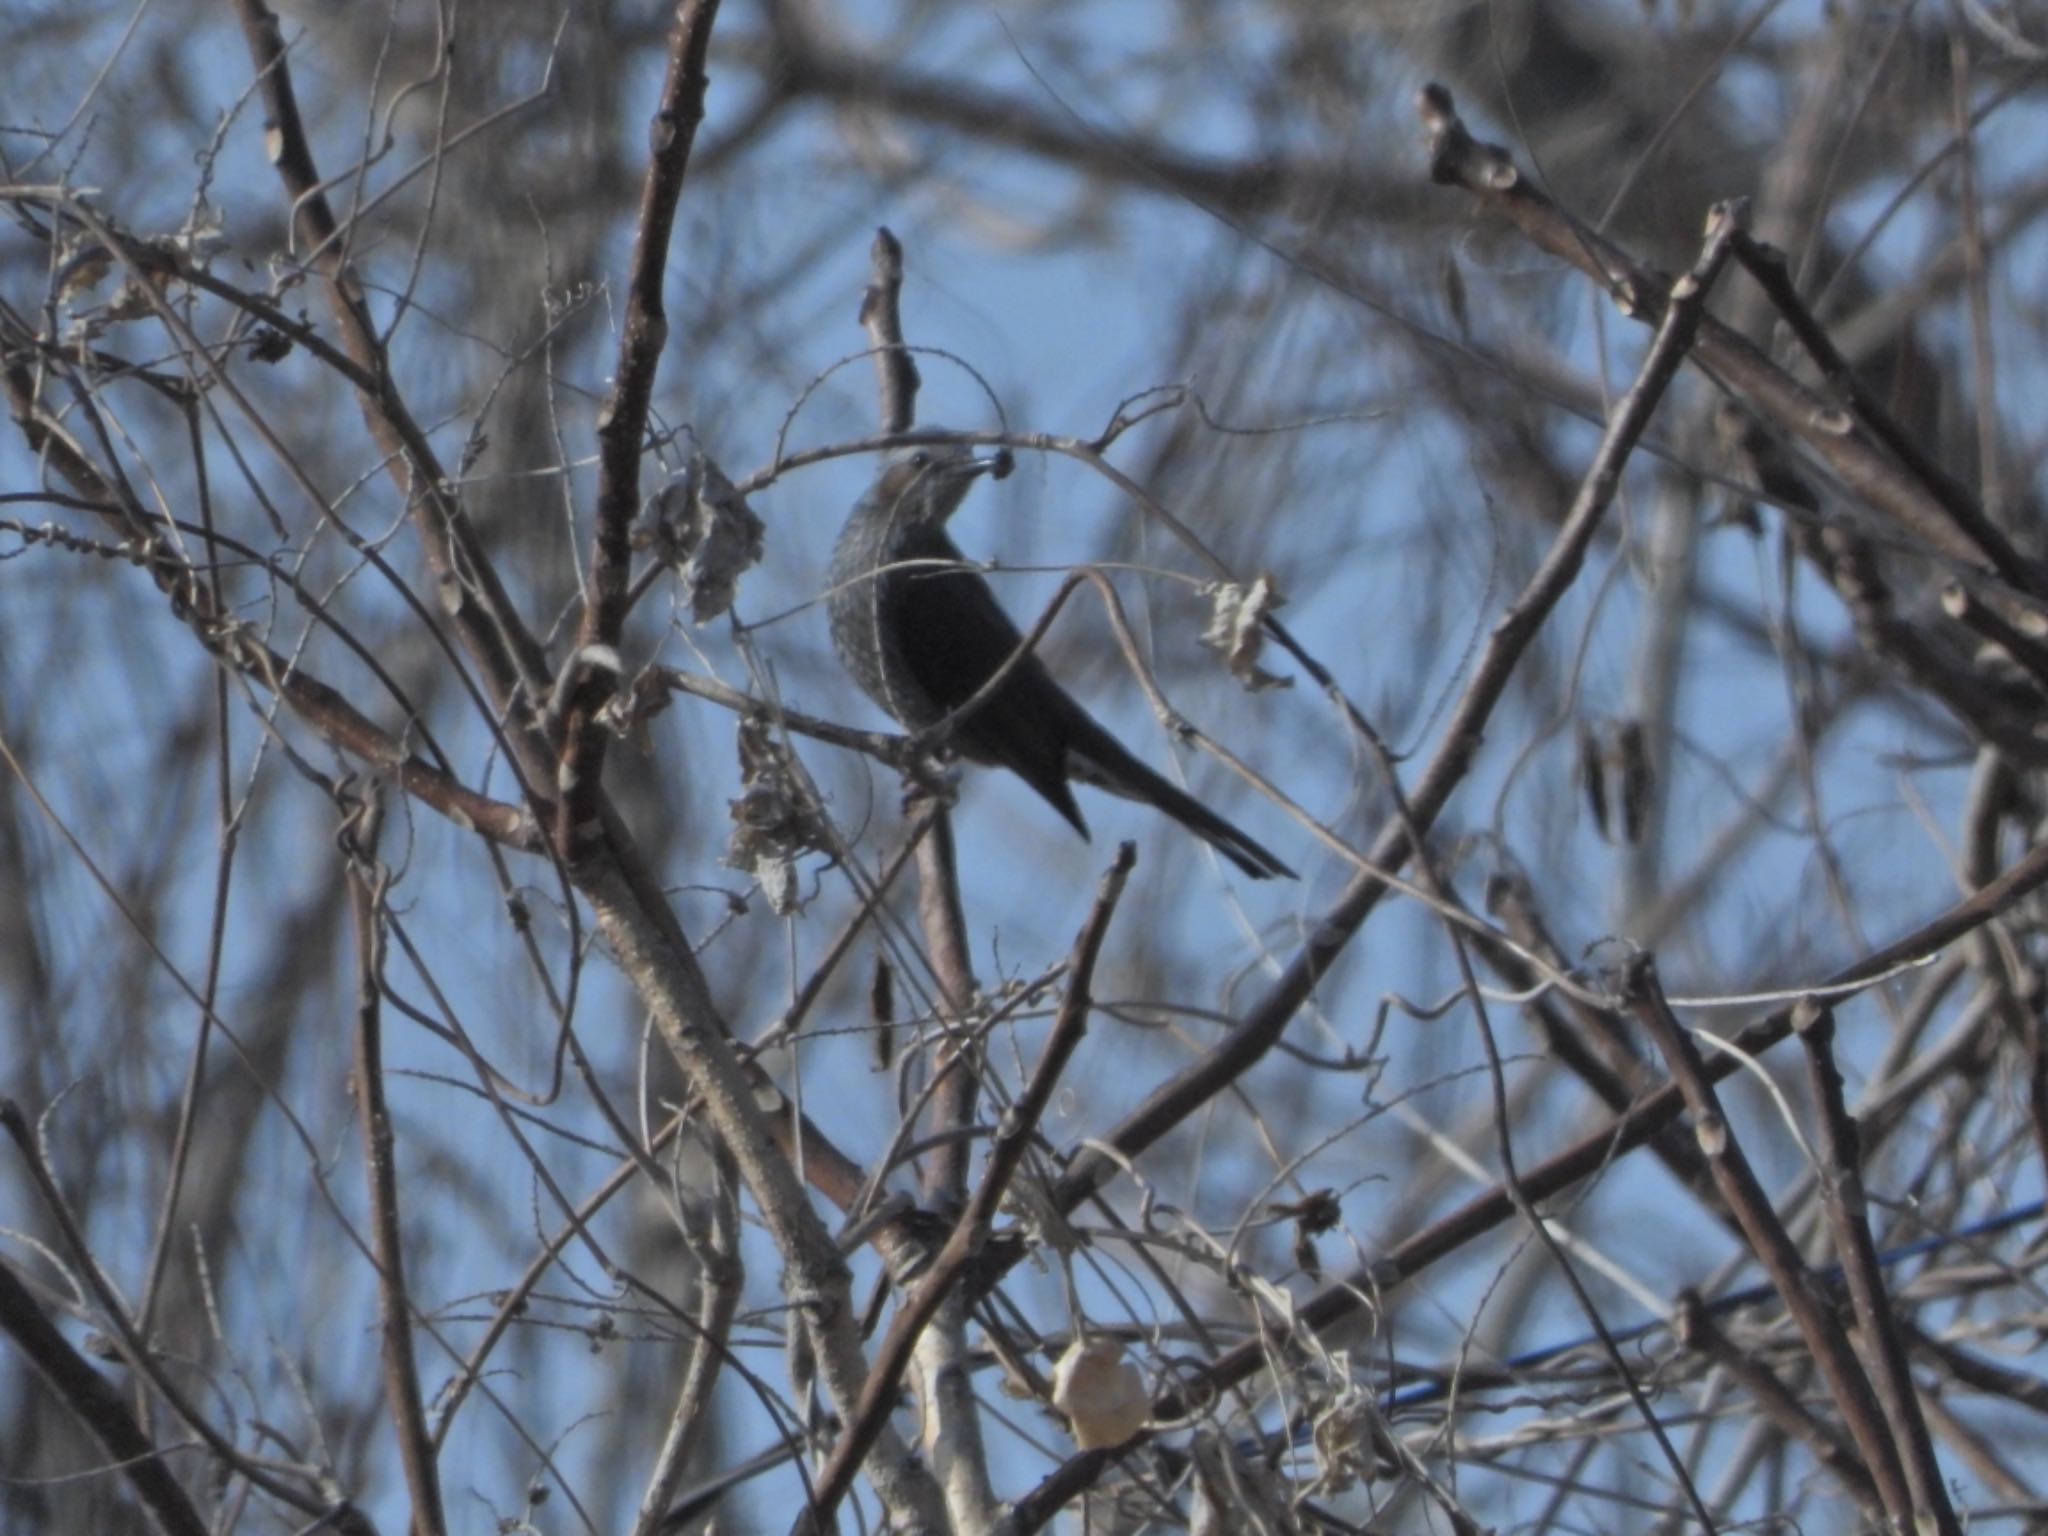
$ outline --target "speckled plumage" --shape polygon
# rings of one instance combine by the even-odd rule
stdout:
[[[853,509],[834,550],[827,604],[833,642],[844,666],[864,691],[905,730],[927,731],[976,694],[1020,647],[1024,638],[980,575],[967,567],[944,527],[976,479],[1000,462],[951,443],[905,450],[897,454]],[[1293,873],[1265,848],[1136,759],[1070,697],[1034,653],[1023,657],[985,701],[953,725],[948,743],[964,757],[1016,771],[1085,837],[1089,831],[1069,784],[1081,781],[1156,807],[1210,843],[1253,878]]]

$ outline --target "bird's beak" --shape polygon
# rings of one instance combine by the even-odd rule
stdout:
[[[1008,448],[998,448],[992,453],[975,457],[962,466],[972,475],[988,474],[992,479],[1000,480],[1006,478],[1014,469],[1014,457]]]

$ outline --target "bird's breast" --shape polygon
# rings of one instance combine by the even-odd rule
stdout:
[[[901,613],[908,584],[931,575],[933,566],[910,563],[924,561],[960,562],[960,553],[941,532],[907,527],[857,508],[840,535],[831,563],[827,607],[833,643],[844,666],[867,695],[903,728],[913,731],[928,729],[947,713],[918,682],[905,651]]]

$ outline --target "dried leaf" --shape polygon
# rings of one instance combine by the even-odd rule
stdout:
[[[654,496],[642,527],[635,530],[635,545],[653,549],[659,558],[678,566],[690,600],[692,621],[700,625],[727,612],[734,602],[739,578],[762,558],[765,528],[726,475],[701,450],[693,455],[683,474],[670,481]]]
[[[1219,653],[1234,676],[1249,690],[1292,686],[1292,680],[1268,673],[1258,665],[1264,642],[1263,619],[1285,603],[1270,572],[1262,572],[1249,584],[1221,582],[1205,584],[1200,590],[1211,602],[1211,616],[1202,640]]]
[[[1124,1359],[1124,1346],[1119,1340],[1103,1338],[1085,1342],[1077,1337],[1055,1367],[1052,1389],[1053,1405],[1067,1416],[1078,1448],[1085,1450],[1120,1445],[1143,1428],[1150,1414],[1150,1399],[1139,1371]]]
[[[830,841],[813,812],[811,797],[788,759],[782,743],[765,719],[750,717],[741,722],[738,738],[743,794],[729,805],[735,827],[723,862],[745,872],[754,879],[778,915],[788,915],[798,909],[797,859],[805,852],[830,848]]]
[[[1234,1536],[1238,1533],[1253,1533],[1257,1536],[1295,1536],[1302,1528],[1284,1493],[1283,1483],[1270,1468],[1252,1464],[1233,1444],[1210,1428],[1198,1430],[1191,1444],[1194,1497],[1189,1527],[1190,1536]]]

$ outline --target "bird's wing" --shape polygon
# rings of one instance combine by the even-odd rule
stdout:
[[[949,713],[973,697],[1021,646],[1024,638],[980,575],[970,570],[922,568],[902,571],[889,583],[887,623],[900,642],[900,658],[934,704]],[[965,757],[1013,769],[1086,836],[1087,827],[1067,783],[1067,749],[1078,720],[1093,725],[1033,653],[1020,659],[994,693],[952,728],[951,742]],[[962,558],[948,541],[942,553],[934,551],[927,557],[954,560]]]
[[[1254,839],[1139,761],[1071,698],[1034,653],[1021,657],[985,701],[953,725],[952,743],[964,756],[1013,769],[1087,837],[1087,828],[1068,781],[1087,782],[1124,797],[1154,806],[1209,842],[1251,877],[1293,876],[1289,868]],[[979,572],[920,565],[895,572],[884,595],[886,627],[899,639],[901,661],[933,706],[949,714],[972,698],[1023,645],[1023,637]],[[918,559],[954,562],[962,558],[949,541],[921,550]]]

